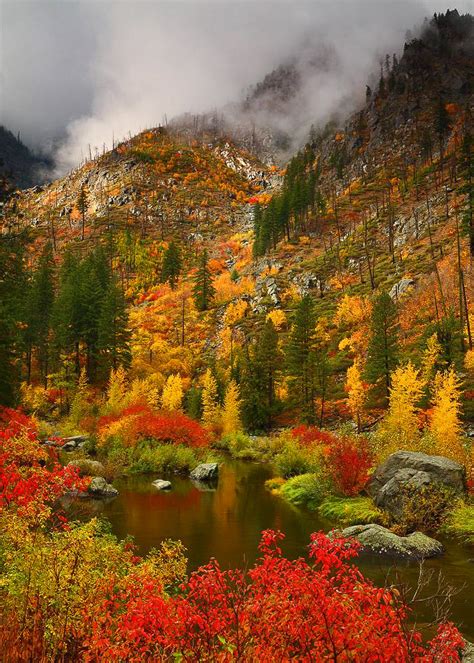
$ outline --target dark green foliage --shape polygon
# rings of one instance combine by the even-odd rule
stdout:
[[[276,398],[275,391],[281,364],[281,354],[278,347],[278,335],[273,324],[269,319],[265,324],[256,341],[248,351],[243,363],[241,388],[242,410],[242,417],[245,428],[252,431],[265,430],[271,427],[273,417],[278,409],[279,405]]]
[[[128,366],[131,360],[131,353],[129,343],[128,316],[122,289],[116,279],[112,278],[105,293],[98,324],[98,347],[102,354],[103,363],[108,371],[112,368],[116,370],[119,365]]]
[[[169,282],[172,289],[174,289],[178,280],[182,268],[181,253],[179,248],[175,242],[171,241],[164,254],[162,269],[162,282]]]
[[[50,355],[50,341],[51,319],[54,301],[54,264],[51,246],[48,242],[39,260],[37,268],[30,283],[26,304],[24,339],[26,353],[27,373],[27,381],[30,382],[33,351],[36,351],[41,378],[46,385]]]
[[[366,372],[366,378],[374,384],[382,380],[385,398],[388,397],[390,385],[390,374],[397,364],[398,338],[398,331],[397,308],[387,292],[383,292],[375,298],[373,306],[371,324],[371,334],[369,342]]]
[[[198,269],[195,277],[193,290],[194,300],[197,309],[202,312],[208,309],[215,296],[215,289],[213,283],[213,278],[208,265],[208,257],[206,249],[202,254],[199,263]]]
[[[22,347],[22,339],[20,330],[24,317],[23,304],[26,290],[26,279],[24,269],[24,246],[25,238],[7,236],[0,237],[0,404],[10,406],[16,403]]]
[[[202,389],[194,387],[188,390],[185,396],[185,408],[188,415],[192,418],[199,421],[202,416]]]
[[[301,409],[303,420],[308,423],[315,423],[315,412],[314,401],[316,394],[317,366],[317,347],[315,327],[316,323],[313,298],[309,295],[305,295],[296,306],[286,352],[286,360],[289,374],[293,380],[294,388],[294,395],[297,403]]]

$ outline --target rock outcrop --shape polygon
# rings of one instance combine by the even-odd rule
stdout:
[[[401,451],[393,454],[375,470],[367,490],[373,498],[377,506],[386,510],[396,519],[401,517],[403,510],[406,493],[413,493],[427,486],[436,485],[441,485],[452,490],[453,494],[462,495],[465,490],[465,472],[463,466],[456,462],[441,456],[432,456],[416,452]]]
[[[114,497],[118,495],[118,491],[102,477],[94,477],[91,482],[88,488],[88,494],[93,497],[102,498],[107,498]]]
[[[218,477],[218,463],[205,463],[197,466],[190,474],[190,478],[195,481],[204,482],[215,481]]]
[[[358,525],[346,528],[342,532],[343,536],[356,538],[362,545],[362,551],[404,559],[420,560],[437,556],[443,553],[443,547],[441,543],[420,532],[415,532],[406,536],[400,536],[392,532],[386,528],[376,524],[369,524],[365,525]]]

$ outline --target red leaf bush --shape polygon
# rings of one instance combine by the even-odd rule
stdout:
[[[300,444],[309,446],[313,444],[332,445],[336,439],[335,435],[327,431],[321,430],[314,426],[310,426],[302,424],[292,429],[291,433],[293,438],[295,438]]]
[[[133,446],[141,439],[153,439],[161,443],[178,445],[182,444],[194,448],[206,446],[209,442],[206,430],[196,421],[178,411],[170,412],[166,411],[154,412],[149,406],[142,404],[135,404],[124,409],[119,414],[102,417],[99,421],[99,437],[105,439],[113,431],[119,430],[125,445]]]
[[[84,620],[88,633],[85,642],[85,660],[118,661],[171,660],[175,657],[192,661],[321,661],[386,661],[402,663],[409,660],[422,662],[459,661],[459,650],[463,645],[462,637],[452,624],[444,624],[439,628],[437,636],[425,647],[419,633],[406,625],[407,610],[389,589],[379,588],[366,579],[350,561],[357,553],[359,545],[354,541],[317,533],[311,536],[308,561],[302,558],[292,561],[284,558],[278,544],[283,537],[281,533],[268,530],[263,532],[260,547],[261,557],[247,574],[239,570],[222,570],[216,560],[198,569],[181,587],[179,595],[167,597],[157,583],[139,576],[129,576],[125,581],[108,584],[107,600],[86,606]]]
[[[328,470],[337,491],[347,496],[352,496],[360,493],[367,483],[369,476],[369,471],[373,465],[375,460],[373,454],[370,449],[366,438],[362,436],[351,436],[345,435],[335,439],[328,450],[326,459]]]

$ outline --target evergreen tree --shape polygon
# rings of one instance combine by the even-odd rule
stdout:
[[[470,253],[474,257],[474,142],[471,132],[465,131],[463,138],[461,149],[461,165],[460,172],[463,183],[460,189],[466,196],[463,212],[463,226],[469,237]]]
[[[435,123],[435,128],[438,136],[440,152],[441,157],[443,153],[443,144],[446,136],[449,130],[449,115],[446,109],[446,105],[443,99],[440,98],[438,104],[436,112]]]
[[[281,353],[278,346],[278,335],[272,320],[267,320],[254,345],[249,349],[243,365],[241,384],[241,393],[242,397],[241,412],[245,427],[250,430],[264,430],[270,428],[272,424],[272,419],[278,407],[276,395],[276,387],[280,371],[281,359]]]
[[[162,282],[168,282],[173,290],[175,288],[182,268],[181,253],[177,244],[172,240],[164,253],[162,269]]]
[[[366,370],[366,378],[374,385],[379,379],[383,381],[385,398],[388,398],[390,386],[390,375],[397,365],[398,327],[396,306],[386,291],[377,296],[373,305],[371,324],[371,333],[369,343]]]
[[[87,190],[84,184],[82,184],[79,195],[77,199],[77,207],[81,215],[81,240],[84,240],[85,234],[85,218],[87,210],[88,204],[88,195]]]
[[[54,300],[54,285],[53,280],[54,264],[51,244],[47,243],[44,249],[33,277],[27,297],[26,308],[24,337],[27,361],[27,381],[30,382],[31,374],[31,367],[33,348],[36,348],[41,377],[46,387],[50,352],[49,341]]]
[[[22,351],[22,339],[20,333],[20,324],[24,317],[24,311],[22,305],[24,299],[26,282],[23,260],[25,237],[11,237],[7,236],[0,237],[0,405],[12,406],[16,404],[19,376],[19,368]]]
[[[208,265],[208,257],[207,252],[205,249],[201,256],[199,265],[194,282],[193,292],[195,305],[200,312],[208,310],[209,307],[215,295],[215,289],[213,283],[213,278]]]
[[[127,366],[130,364],[131,356],[129,341],[130,339],[130,333],[128,327],[128,315],[122,289],[115,279],[111,279],[102,304],[98,324],[98,348],[102,354],[105,366],[109,369],[117,369],[119,365]]]
[[[315,419],[314,401],[316,393],[316,374],[317,348],[315,327],[316,323],[313,300],[310,295],[305,295],[298,303],[294,314],[293,323],[288,343],[286,359],[288,368],[288,372],[294,383],[296,400],[301,408],[303,420],[309,423],[314,423]]]

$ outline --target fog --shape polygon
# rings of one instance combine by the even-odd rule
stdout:
[[[386,53],[401,52],[406,34],[434,12],[448,9],[439,1],[334,0],[309,2],[258,0],[239,2],[228,0],[161,1],[143,0],[0,0],[0,122],[15,133],[20,132],[23,141],[34,149],[53,152],[61,170],[75,166],[89,149],[110,147],[115,140],[189,111],[196,113],[220,108],[245,96],[247,89],[280,64],[296,60],[303,75],[303,86],[292,103],[290,116],[275,119],[296,136],[304,135],[311,123],[324,123],[335,111],[356,106],[362,98],[370,74],[377,71],[379,58]],[[331,54],[322,71],[307,66],[308,55],[322,52]],[[458,11],[468,11],[473,2],[463,0],[457,3]]]

